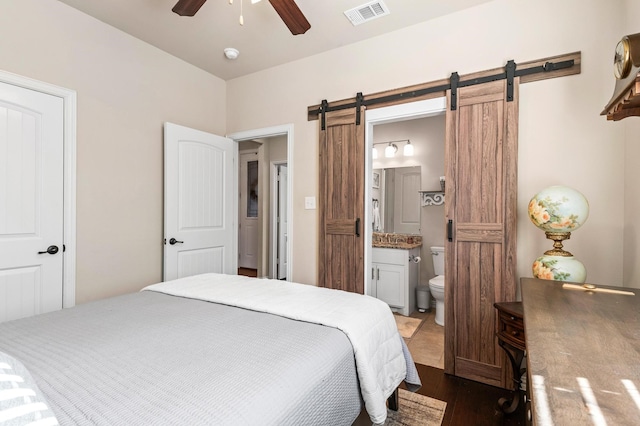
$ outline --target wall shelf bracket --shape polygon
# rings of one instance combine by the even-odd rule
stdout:
[[[445,200],[445,193],[442,191],[419,191],[421,199],[421,206],[434,206],[443,205]]]

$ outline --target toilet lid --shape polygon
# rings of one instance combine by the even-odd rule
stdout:
[[[429,283],[435,287],[445,288],[444,287],[444,277],[443,275],[439,275],[429,280]]]

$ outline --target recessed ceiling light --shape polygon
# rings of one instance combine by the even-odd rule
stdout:
[[[239,55],[239,51],[237,49],[233,48],[225,48],[224,51],[225,57],[231,60],[235,60]]]

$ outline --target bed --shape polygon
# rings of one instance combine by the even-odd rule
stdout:
[[[386,417],[385,401],[403,380],[414,390],[421,385],[411,356],[398,333],[392,313],[386,304],[372,297],[300,284],[217,274],[206,274],[153,285],[139,292],[80,305],[73,308],[0,324],[0,377],[23,378],[23,382],[0,383],[0,396],[5,388],[30,388],[32,393],[20,398],[0,398],[0,422],[19,422],[30,416],[44,424],[81,425],[297,425],[301,424],[350,425],[364,407],[374,424],[383,424]],[[10,418],[18,409],[7,404],[19,401],[31,404],[32,414]]]

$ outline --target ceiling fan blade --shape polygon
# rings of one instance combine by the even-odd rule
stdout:
[[[207,0],[179,0],[172,9],[172,11],[181,16],[194,16],[206,1]]]
[[[297,5],[294,0],[269,0],[271,4],[289,29],[293,35],[304,34],[311,26],[306,18]]]

